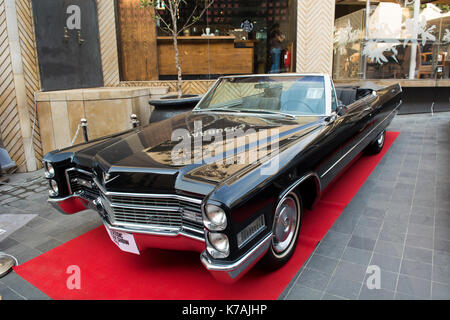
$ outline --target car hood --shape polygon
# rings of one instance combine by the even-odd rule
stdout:
[[[248,157],[250,151],[266,152],[265,162],[274,154],[288,147],[321,125],[323,119],[319,117],[298,117],[294,119],[276,115],[264,115],[258,116],[239,114],[196,113],[190,112],[161,122],[152,124],[118,136],[98,142],[65,150],[72,153],[72,162],[83,168],[93,168],[106,189],[110,191],[143,192],[169,192],[190,190],[197,194],[208,194],[219,184],[244,171],[261,165],[264,161],[255,162]],[[234,159],[234,161],[214,161],[219,158]],[[214,152],[220,144],[223,148],[221,153]]]

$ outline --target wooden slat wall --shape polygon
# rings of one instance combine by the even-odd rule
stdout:
[[[98,18],[100,42],[102,64],[104,83],[105,86],[114,86],[120,83],[119,67],[117,43],[115,13],[115,0],[97,0]]]
[[[209,41],[203,40],[191,40],[181,37],[178,43],[182,71],[184,75],[213,74],[249,74],[253,73],[254,48],[235,48],[234,39],[216,39]],[[168,40],[158,40],[158,66],[160,75],[176,75],[177,71],[175,61],[175,52],[172,39]]]
[[[0,0],[0,134],[6,149],[13,160],[17,163],[19,172],[23,172],[30,168],[40,168],[43,155],[39,125],[35,108],[34,93],[40,89],[40,83],[35,42],[34,29],[31,4],[31,0],[16,0],[9,2],[15,5],[20,52],[21,74],[14,75],[12,64],[5,5],[5,0]],[[24,131],[33,135],[32,146],[29,139],[26,147],[24,137]],[[26,151],[31,151],[27,158]],[[15,88],[18,82],[19,87]]]
[[[19,36],[21,48],[23,72],[25,82],[26,98],[26,106],[28,110],[32,129],[34,129],[33,136],[33,146],[37,165],[40,169],[43,156],[43,151],[41,141],[39,123],[37,117],[37,112],[34,100],[34,93],[40,90],[40,82],[34,28],[31,0],[16,0],[16,9],[18,22]]]
[[[332,74],[333,48],[333,40],[335,9],[335,0],[298,0],[297,19],[297,72],[320,72]]]
[[[17,103],[10,51],[7,27],[5,7],[5,0],[0,0],[0,134],[4,145],[13,160],[21,167],[25,162],[25,156],[20,124],[19,114],[17,108]]]
[[[119,36],[121,76],[123,81],[132,80],[142,81],[153,80],[157,80],[159,75],[158,70],[157,63],[156,24],[152,12],[153,8],[141,8],[140,2],[136,0],[117,0],[117,6],[120,32]]]

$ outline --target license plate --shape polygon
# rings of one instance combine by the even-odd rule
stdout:
[[[109,228],[105,226],[106,229],[112,241],[123,251],[135,254],[140,255],[140,253],[135,241],[133,234],[128,233],[119,231],[111,230]]]

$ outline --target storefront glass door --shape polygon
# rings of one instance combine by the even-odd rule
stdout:
[[[437,84],[443,79],[449,79],[450,63],[450,5],[417,0],[387,1],[377,1],[367,0],[365,7],[359,8],[337,18],[335,25],[334,54],[334,67],[333,75],[335,79],[396,79],[421,80],[428,86],[432,86],[433,81]]]
[[[178,48],[183,78],[188,80],[213,79],[223,75],[295,72],[296,13],[297,0],[215,0],[206,12],[201,10],[210,2],[203,0],[192,1],[182,1],[177,16],[179,27],[190,25],[178,35]],[[142,8],[140,0],[118,0],[119,22],[119,50],[121,57],[121,76],[123,81],[148,80],[175,80],[177,76],[173,38],[166,23],[171,21],[166,2],[161,0],[156,8],[163,19],[152,19],[151,8]],[[128,45],[137,39],[143,39],[138,45]],[[130,66],[137,63],[142,67],[131,70]],[[200,16],[193,24],[189,23],[196,15]],[[156,30],[156,37],[152,36],[150,29]],[[148,35],[144,39],[142,33]]]

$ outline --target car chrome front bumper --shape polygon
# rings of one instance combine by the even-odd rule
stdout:
[[[150,247],[164,249],[187,250],[201,252],[200,258],[202,263],[205,267],[218,281],[226,283],[233,283],[237,281],[249,271],[267,252],[271,245],[273,235],[272,231],[242,257],[234,262],[226,262],[219,260],[212,259],[205,250],[205,244],[204,239],[187,232],[182,231],[177,234],[158,233],[143,229],[136,229],[111,225],[103,215],[99,212],[105,226],[110,229],[134,234],[140,251]],[[63,214],[73,214],[88,209],[98,211],[93,203],[75,195],[64,198],[54,199],[48,199],[50,204]]]
[[[272,232],[266,236],[246,254],[241,258],[236,261],[230,263],[212,259],[205,250],[201,255],[201,261],[208,271],[219,281],[227,283],[233,283],[237,281],[249,271],[268,251],[271,245],[273,234]]]
[[[67,197],[61,198],[49,198],[48,201],[55,209],[61,213],[66,215],[70,215],[89,209],[94,209],[88,200],[77,196],[72,195]]]

